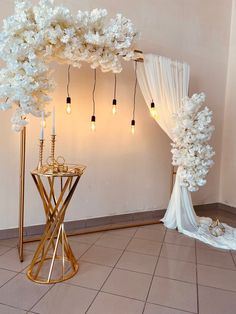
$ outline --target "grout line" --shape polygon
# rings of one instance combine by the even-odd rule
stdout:
[[[11,246],[11,248],[6,246],[3,247],[7,249],[7,250],[0,254],[0,257],[4,255],[13,249]]]
[[[102,291],[98,291],[104,293],[104,294],[108,294],[114,296],[122,297],[130,300],[138,301],[143,303],[146,301],[139,299],[130,297],[118,294],[112,293],[113,292]],[[89,307],[87,310],[88,312]]]
[[[188,281],[186,281],[174,278],[164,276],[158,275],[154,275],[154,277],[167,279],[175,281],[184,283],[189,284],[195,285],[196,284],[195,280],[194,282],[190,281],[192,282]]]
[[[236,269],[234,268],[228,268],[214,265],[199,263],[198,261],[197,265],[207,266],[210,267],[219,268],[225,270],[227,270],[236,271]]]
[[[51,290],[55,285],[56,284],[52,284],[52,285],[46,292],[46,293],[41,296],[37,301],[29,310],[30,311],[35,307],[44,296],[46,296],[46,295],[50,290],[51,292]],[[90,245],[89,245],[88,249],[77,259],[77,263],[78,261],[81,257],[82,256],[95,244],[93,243]],[[70,245],[70,242],[69,243]]]
[[[233,260],[235,266],[236,268],[236,259],[234,259],[233,255],[232,250],[230,250],[230,254]],[[236,270],[236,269],[235,268],[235,270]]]
[[[82,255],[81,254],[77,260],[78,261],[85,255],[90,248],[92,248],[92,246],[94,246],[97,241],[100,239],[103,234],[102,232],[99,238],[95,240],[96,241],[90,244],[90,245],[89,244],[90,243],[85,243],[88,244],[90,246],[86,249],[88,250],[86,250],[84,251]]]
[[[202,284],[198,284],[199,286],[204,287],[210,288],[223,291],[228,292],[235,293],[236,295],[236,291],[234,290],[225,289],[217,287],[206,285]]]
[[[31,308],[27,310],[30,312],[44,297],[45,296],[47,295],[50,290],[51,292],[51,290],[55,285],[56,284],[52,284],[50,288],[49,286],[49,289],[36,301],[33,305],[33,306],[29,307]]]
[[[0,302],[0,304],[11,308],[23,311],[26,311],[27,313],[28,310],[13,306],[13,305],[6,304],[2,302]]]
[[[205,264],[197,263],[197,267],[199,266],[203,266],[212,268],[216,268],[218,270],[230,271],[235,272],[236,270],[236,269],[227,268],[219,266]]]
[[[198,279],[198,274],[197,259],[197,243],[195,239],[195,258],[196,274],[196,285],[197,301],[197,313],[199,313],[199,294]]]
[[[16,277],[20,274],[20,272],[16,272],[18,273],[15,273],[15,275],[4,283],[4,284],[0,286],[0,288],[4,287],[4,286]]]
[[[130,242],[131,242],[138,230],[138,227],[135,232],[131,238],[129,240],[122,253],[118,259],[117,261],[112,268],[111,272],[109,274],[101,286],[99,290],[90,304],[85,313],[89,312],[88,311],[91,307],[98,295],[101,291],[105,284],[108,280],[113,272],[113,271],[121,258],[123,255]]]
[[[166,228],[165,233],[163,238],[163,242],[162,242],[158,257],[157,258],[156,264],[154,270],[151,281],[150,282],[150,283],[147,295],[145,301],[143,310],[142,314],[144,314],[144,313],[146,306],[147,302],[150,292],[154,277],[155,277],[155,274],[157,267],[160,257],[161,253],[165,238],[167,233],[167,229]]]
[[[188,311],[183,309],[177,308],[172,307],[157,303],[149,302],[146,303],[148,304],[157,305],[162,307],[165,308],[175,310],[180,311],[184,313],[190,313],[197,314],[196,312]]]

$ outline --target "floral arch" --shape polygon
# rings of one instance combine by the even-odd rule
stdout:
[[[6,64],[5,68],[0,70],[0,99],[5,99],[0,105],[1,111],[16,107],[14,114],[11,120],[14,131],[20,131],[28,122],[26,117],[30,114],[39,117],[46,108],[46,104],[51,100],[48,94],[52,91],[55,85],[50,73],[48,63],[54,61],[71,65],[79,68],[83,62],[89,63],[93,69],[98,67],[104,72],[111,71],[118,74],[122,70],[121,59],[129,61],[135,58],[134,45],[137,34],[131,21],[118,13],[114,18],[108,19],[106,9],[95,9],[91,11],[79,11],[73,16],[69,9],[63,6],[54,6],[54,0],[40,0],[38,4],[34,6],[27,0],[23,1],[17,0],[15,4],[15,14],[3,21],[3,30],[0,34],[0,57]]]

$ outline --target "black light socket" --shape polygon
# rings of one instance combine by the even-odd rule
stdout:
[[[135,120],[131,120],[131,126],[135,126]]]
[[[71,97],[67,97],[66,99],[66,103],[69,104],[71,104]]]
[[[91,118],[91,122],[96,122],[96,117],[93,115]]]
[[[115,105],[117,105],[117,100],[115,99],[114,98],[112,104]]]
[[[151,104],[151,108],[155,108],[155,104],[152,100]]]

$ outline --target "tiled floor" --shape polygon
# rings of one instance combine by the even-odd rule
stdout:
[[[37,244],[33,243],[25,246],[25,261],[20,263],[17,256],[16,243],[14,239],[0,241],[0,314],[9,314],[37,313],[50,314],[86,314],[183,314],[191,313],[210,314],[236,314],[236,252],[215,249],[180,234],[176,231],[166,229],[160,224],[142,227],[132,228],[73,237],[69,238],[73,250],[79,261],[80,267],[78,274],[71,279],[62,283],[54,285],[39,285],[27,280],[25,273]]]

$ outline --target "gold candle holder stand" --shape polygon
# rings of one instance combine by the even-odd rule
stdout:
[[[39,141],[39,159],[37,169],[39,171],[41,171],[43,166],[43,155],[44,141],[45,140],[41,139]]]
[[[52,133],[51,138],[51,156],[50,156],[53,161],[55,160],[55,147],[56,139],[56,135],[53,135]]]

